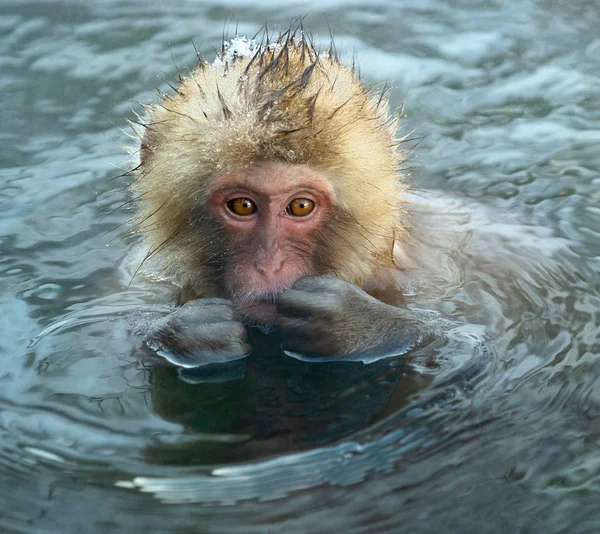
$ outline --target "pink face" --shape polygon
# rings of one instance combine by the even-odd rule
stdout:
[[[274,302],[278,294],[291,287],[294,282],[304,276],[315,274],[313,265],[315,234],[321,227],[334,202],[334,190],[326,178],[305,165],[288,165],[272,162],[265,162],[250,167],[216,175],[209,190],[209,210],[225,232],[228,256],[225,269],[226,291],[246,316],[259,322],[269,322],[274,314]]]

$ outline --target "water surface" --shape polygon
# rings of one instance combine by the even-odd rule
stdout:
[[[600,328],[600,36],[600,9],[595,2],[497,1],[355,2],[187,2],[3,0],[0,19],[0,291],[0,531],[12,533],[129,532],[458,532],[596,532],[600,519]],[[358,362],[308,363],[281,355],[276,340],[255,333],[255,354],[231,367],[184,374],[140,359],[141,348],[124,319],[132,309],[169,304],[169,288],[129,282],[135,238],[122,239],[114,229],[130,218],[121,167],[128,165],[124,147],[133,147],[125,122],[171,80],[194,65],[195,54],[190,37],[204,56],[213,58],[227,19],[235,18],[229,33],[253,34],[266,21],[285,29],[291,18],[303,13],[318,43],[328,46],[330,25],[343,58],[357,57],[366,81],[393,81],[393,105],[406,104],[402,130],[424,138],[410,157],[407,179],[413,186],[414,221],[425,229],[418,238],[442,268],[414,278],[406,303],[438,310],[466,324],[446,339],[405,359],[390,358],[367,365]]]

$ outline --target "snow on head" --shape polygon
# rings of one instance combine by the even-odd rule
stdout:
[[[216,57],[212,64],[213,68],[222,67],[229,61],[237,57],[246,57],[252,55],[257,50],[258,46],[254,39],[249,40],[244,36],[236,36],[228,41],[224,42],[224,52]]]

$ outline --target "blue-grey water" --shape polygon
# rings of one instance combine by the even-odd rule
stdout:
[[[300,533],[311,532],[594,533],[600,530],[600,4],[596,1],[526,0],[324,1],[98,1],[2,0],[0,16],[0,533]],[[224,30],[251,35],[266,22],[284,30],[292,18],[303,14],[318,43],[328,46],[330,26],[340,54],[350,62],[354,53],[369,84],[391,81],[393,105],[404,105],[403,132],[421,140],[410,156],[407,180],[413,185],[414,219],[426,225],[419,239],[441,268],[416,277],[408,304],[436,309],[466,324],[454,336],[408,358],[374,362],[306,363],[281,355],[257,333],[255,355],[229,368],[189,376],[145,361],[124,317],[134,308],[169,304],[168,289],[130,278],[137,239],[120,237],[118,229],[131,215],[121,169],[128,166],[127,148],[134,147],[126,122],[172,80],[195,64],[194,41],[201,54],[212,60]]]

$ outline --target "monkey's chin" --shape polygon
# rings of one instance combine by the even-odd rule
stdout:
[[[240,315],[244,323],[249,326],[256,326],[267,332],[273,327],[277,314],[276,302],[280,294],[291,286],[291,284],[285,286],[262,288],[258,288],[246,292],[240,291],[234,292],[233,302],[236,310]]]
[[[242,315],[244,323],[250,326],[254,326],[258,327],[266,333],[272,329],[277,314],[276,305],[274,302],[259,301],[254,303],[246,305],[238,309],[239,313]]]

